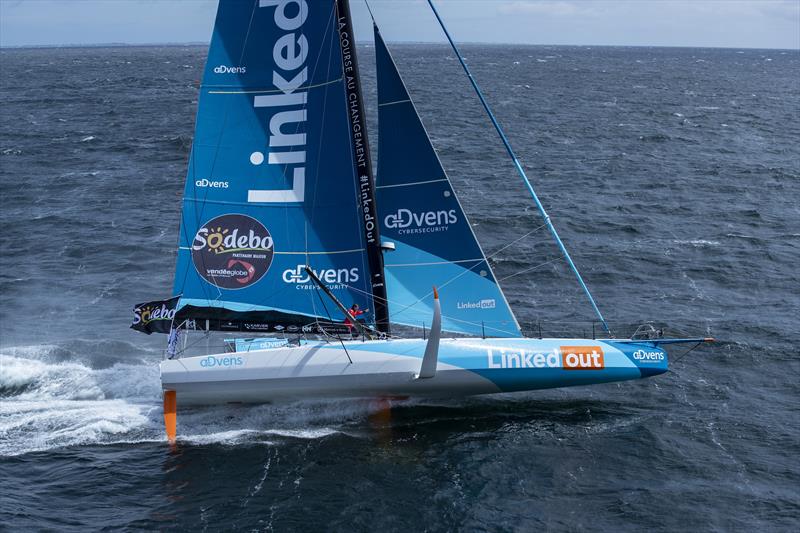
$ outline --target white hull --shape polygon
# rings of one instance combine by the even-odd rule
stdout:
[[[624,348],[609,342],[581,339],[560,340],[506,339],[452,339],[441,341],[438,363],[434,377],[418,379],[425,344],[423,340],[357,341],[340,344],[316,344],[168,360],[161,364],[162,389],[175,391],[180,405],[202,405],[226,403],[263,403],[300,398],[351,397],[462,396],[636,379],[644,376]],[[599,348],[604,356],[602,368],[567,369],[558,349],[577,345]],[[666,359],[662,369],[649,375],[666,371]]]

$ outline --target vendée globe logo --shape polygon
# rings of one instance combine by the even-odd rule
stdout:
[[[219,65],[213,69],[214,73],[219,74],[246,74],[246,67],[240,66],[233,66]]]

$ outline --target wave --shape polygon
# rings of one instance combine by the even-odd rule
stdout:
[[[53,360],[54,353],[63,355],[64,349],[56,345],[3,348],[0,358],[0,456],[12,456],[66,447],[128,444],[164,442],[158,367],[154,362],[117,363],[105,368],[96,368],[76,360]],[[345,432],[350,423],[363,420],[382,406],[367,400],[342,400],[338,401],[316,401],[254,406],[219,406],[203,408],[186,408],[179,411],[179,442],[191,445],[235,445],[243,443],[270,445],[296,439],[319,439]]]

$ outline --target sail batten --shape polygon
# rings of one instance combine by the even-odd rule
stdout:
[[[377,185],[382,234],[395,244],[395,250],[387,254],[385,267],[391,322],[421,328],[433,315],[432,284],[441,290],[442,330],[464,334],[509,337],[520,335],[519,326],[498,284],[438,157],[394,62],[378,30],[375,25],[376,61],[378,67],[379,141]]]

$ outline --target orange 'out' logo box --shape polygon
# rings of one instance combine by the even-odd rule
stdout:
[[[604,368],[604,354],[601,346],[559,346],[562,357],[562,365],[565,370],[596,370]]]

